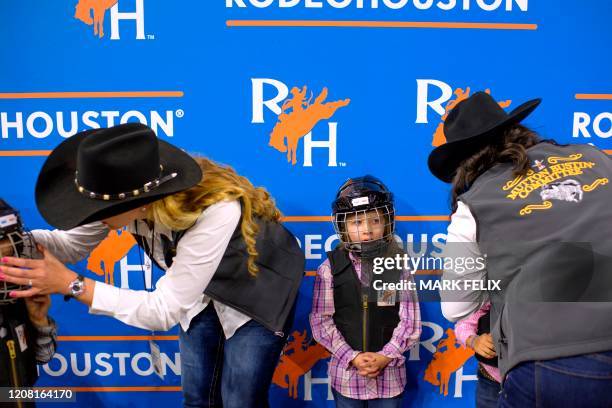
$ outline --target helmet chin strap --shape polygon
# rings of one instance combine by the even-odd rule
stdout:
[[[349,242],[344,244],[347,250],[354,253],[362,258],[370,258],[383,257],[387,252],[389,245],[389,241],[385,239],[377,239],[379,240],[368,241],[353,243]]]

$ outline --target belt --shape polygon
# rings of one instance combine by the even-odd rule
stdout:
[[[499,384],[499,382],[490,375],[486,370],[481,363],[478,363],[478,372],[485,378],[489,380]]]

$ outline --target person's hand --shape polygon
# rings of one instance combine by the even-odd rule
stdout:
[[[79,276],[69,269],[63,264],[49,251],[41,245],[38,245],[38,249],[43,255],[43,259],[39,259],[35,260],[11,257],[3,257],[0,261],[0,280],[4,280],[18,285],[31,286],[29,289],[10,292],[10,296],[16,298],[28,297],[39,294],[43,295],[53,293],[70,294],[69,284]]]
[[[391,359],[379,353],[367,352],[362,353],[358,354],[352,362],[352,364],[358,369],[358,374],[365,377],[374,378],[378,376],[386,366],[390,363]]]
[[[360,352],[351,362],[352,365],[357,368],[360,373],[369,369],[369,366],[371,358],[367,355],[369,354],[367,353]]]
[[[40,327],[44,327],[49,325],[49,321],[47,317],[49,308],[51,303],[50,295],[35,295],[25,299],[25,302],[30,320],[35,326]]]
[[[378,375],[378,370],[374,364],[374,359],[372,355],[374,353],[361,352],[353,359],[352,364],[358,369],[358,374],[365,377],[373,375],[374,376]]]
[[[494,344],[493,339],[490,333],[486,333],[479,336],[475,336],[472,341],[472,345],[475,352],[479,355],[488,358],[492,358],[496,356],[496,353]]]
[[[366,373],[362,374],[370,378],[374,378],[381,374],[381,373],[391,361],[391,359],[381,354],[369,352],[370,353],[365,353],[367,358],[371,359]]]

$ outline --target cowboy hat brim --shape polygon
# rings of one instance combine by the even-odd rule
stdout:
[[[160,163],[163,167],[163,175],[177,172],[176,177],[147,192],[120,200],[110,200],[92,199],[79,192],[75,184],[75,176],[78,147],[86,136],[92,132],[82,132],[69,138],[57,146],[51,153],[43,165],[38,177],[35,190],[35,197],[37,208],[45,220],[54,227],[62,230],[66,230],[128,211],[137,207],[160,199],[166,196],[193,187],[202,179],[202,172],[197,162],[185,152],[174,146],[158,138],[159,147]]]
[[[502,128],[518,123],[525,119],[542,101],[538,98],[525,102],[510,112],[504,120],[476,134],[460,140],[446,143],[434,149],[430,154],[428,160],[428,166],[432,174],[439,179],[447,183],[451,183],[455,173],[461,162],[473,154],[478,149],[485,146],[498,132]]]

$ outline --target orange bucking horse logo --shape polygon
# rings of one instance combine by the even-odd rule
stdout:
[[[294,87],[290,90],[291,96],[284,101],[277,121],[270,135],[269,145],[282,153],[287,152],[287,161],[291,161],[292,165],[296,164],[296,153],[299,140],[309,133],[319,121],[331,118],[338,109],[346,106],[350,103],[350,99],[346,99],[329,102],[324,102],[328,94],[326,86],[311,104],[313,93],[306,101],[307,87],[303,86],[301,89]]]
[[[432,359],[425,371],[424,380],[435,386],[439,386],[439,393],[448,396],[448,387],[451,375],[453,373],[463,366],[468,359],[473,356],[474,352],[466,347],[458,344],[454,331],[449,328],[446,331],[447,337],[439,341]]]
[[[102,38],[104,35],[104,20],[106,12],[118,2],[118,0],[79,0],[77,4],[74,17],[79,20],[88,25],[93,25],[94,30],[94,34]],[[93,19],[92,16],[92,11],[93,13]]]
[[[445,107],[445,112],[433,135],[432,146],[437,147],[447,142],[443,131],[444,123],[446,119],[449,112],[460,102],[470,96],[470,87],[466,87],[466,89],[464,90],[460,88],[455,89],[454,93],[453,93],[455,97],[450,99],[447,103]],[[504,101],[499,101],[498,103],[502,108],[506,108],[511,104],[511,100],[506,100]],[[485,92],[490,95],[490,89],[486,89]]]
[[[311,344],[310,340],[306,340],[306,330],[301,333],[295,330],[292,334],[293,339],[289,341],[285,347],[282,355],[273,376],[273,383],[280,387],[288,389],[288,395],[296,400],[298,397],[298,388],[299,378],[311,370],[316,363],[321,360],[330,357],[329,353],[324,347],[317,343]]]
[[[119,232],[112,229],[108,235],[91,253],[87,263],[87,269],[100,276],[104,276],[104,282],[114,286],[114,269],[117,262],[127,255],[131,248],[136,245],[136,241],[132,234],[126,231]]]

